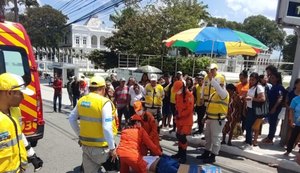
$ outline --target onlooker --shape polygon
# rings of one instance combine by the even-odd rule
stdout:
[[[117,79],[117,75],[115,74],[111,74],[110,79],[112,85],[115,90],[120,84],[120,83]]]
[[[139,84],[135,83],[134,85],[129,88],[130,101],[129,110],[129,116],[132,116],[135,112],[133,107],[135,102],[144,99],[145,95],[145,91],[143,87]]]
[[[253,137],[252,131],[252,127],[255,122],[257,118],[255,115],[254,110],[252,106],[252,102],[254,101],[259,102],[265,102],[266,98],[265,95],[265,91],[263,86],[259,84],[259,77],[257,73],[253,72],[254,73],[251,73],[249,81],[249,89],[246,97],[245,100],[247,103],[247,112],[245,128],[246,130],[246,145],[242,148],[245,149],[252,149],[252,135]]]
[[[58,111],[61,112],[61,108],[62,104],[61,106],[62,96],[62,82],[59,76],[55,75],[55,79],[53,83],[54,92],[53,105],[54,112],[57,112],[57,98],[58,100]]]
[[[135,84],[136,82],[135,78],[133,77],[129,77],[127,84],[128,88],[129,88]]]
[[[71,85],[73,98],[73,107],[75,107],[77,103],[77,101],[80,97],[79,82],[76,76],[75,75],[74,80]]]
[[[73,77],[69,77],[69,79],[67,83],[67,87],[66,85],[67,89],[67,90],[69,98],[71,105],[70,106],[74,105],[73,104],[73,100],[72,87],[71,87],[73,80],[74,82]]]
[[[266,67],[266,71],[268,80],[269,80],[270,76],[273,74],[278,72],[277,68],[273,65],[269,65]]]
[[[186,79],[185,82],[186,80],[186,84],[187,90],[188,88],[191,93],[193,90],[194,85],[193,84],[193,78],[189,76],[188,75]]]
[[[249,73],[245,70],[243,70],[239,75],[239,80],[240,82],[236,85],[237,93],[239,96],[242,102],[242,109],[243,107],[241,114],[242,127],[242,131],[246,130],[245,129],[246,112],[247,105],[245,101],[244,101],[249,89],[248,74]]]
[[[170,84],[170,75],[165,73],[163,77],[165,82],[164,83],[162,86],[164,88],[165,96],[163,100],[162,114],[163,116],[162,120],[162,124],[163,128],[170,126],[168,127],[170,127],[171,118],[172,112],[171,114],[170,96],[168,92],[169,87],[168,87]]]
[[[149,82],[150,84],[150,81],[148,77],[148,74],[147,73],[143,73],[142,78],[141,76],[141,81],[138,83],[141,84],[144,88]]]
[[[241,100],[236,91],[236,87],[232,84],[228,84],[226,87],[230,97],[228,108],[227,119],[227,121],[224,128],[223,129],[223,137],[222,144],[226,144],[225,138],[226,140],[226,134],[229,134],[228,140],[227,144],[230,146],[232,145],[231,140],[232,140],[234,128],[236,127],[237,123],[239,123],[241,118],[241,113],[243,109]]]
[[[127,87],[125,78],[121,78],[120,81],[120,85],[115,89],[114,98],[114,102],[116,106],[118,111],[119,127],[119,131],[121,131],[122,127],[121,123],[122,121],[122,116],[124,113],[125,119],[125,126],[127,126],[130,117],[129,116],[128,110],[129,108],[129,103],[130,99],[128,85]]]
[[[272,85],[272,87],[267,94],[268,98],[270,111],[268,116],[269,128],[269,132],[268,137],[261,141],[264,143],[269,144],[273,144],[273,139],[275,135],[277,126],[279,113],[281,112],[283,99],[286,94],[286,91],[282,85],[282,78],[280,73],[276,72],[272,73],[274,74],[271,74],[269,79]]]
[[[175,107],[175,103],[176,103],[175,99],[176,93],[174,93],[173,88],[174,83],[178,80],[177,77],[173,76],[171,80],[171,83],[164,89],[167,96],[168,95],[170,98],[170,107],[173,118],[173,130],[172,128],[169,132],[171,133],[176,131],[176,121],[177,111]],[[168,126],[171,127],[171,125]]]
[[[183,73],[181,71],[177,71],[176,76],[178,80],[184,81],[183,77]]]
[[[79,82],[79,85],[80,97],[87,95],[89,91],[88,88],[87,81],[86,83],[85,78],[81,78]]]
[[[197,118],[198,130],[193,134],[199,134],[203,133],[203,129],[204,125],[202,121],[205,114],[206,106],[205,108],[203,101],[201,104],[201,95],[203,82],[205,75],[201,73],[199,73],[196,77],[196,81],[198,82],[194,90],[194,94],[196,106],[195,107],[195,111],[197,114]]]
[[[110,81],[106,81],[105,96],[106,97],[110,99],[112,101],[114,101],[114,92],[115,92],[113,87]]]
[[[292,101],[290,105],[289,116],[288,120],[289,124],[289,126],[293,128],[287,147],[287,151],[286,151],[285,155],[289,155],[289,154],[292,150],[294,147],[295,142],[297,138],[300,133],[300,96],[296,96]]]

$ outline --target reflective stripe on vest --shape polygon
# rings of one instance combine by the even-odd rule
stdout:
[[[225,119],[227,115],[228,109],[229,98],[229,94],[227,92],[227,97],[225,99],[221,99],[219,95],[215,93],[212,94],[211,97],[210,101],[209,101],[206,113],[208,118],[211,119],[217,119],[215,120]]]
[[[12,139],[5,143],[1,143],[0,146],[0,148],[1,150],[5,148],[11,147],[17,144],[18,144],[18,142],[17,138],[13,138],[15,139]],[[21,140],[22,139],[22,135],[18,135],[19,140]]]
[[[211,86],[210,88],[210,82],[207,76],[205,76],[204,81],[203,95],[204,103],[205,101],[205,106],[207,106],[208,105],[209,97],[211,97],[212,93],[214,93],[216,91],[214,87]],[[225,80],[222,74],[217,73],[217,74],[214,78],[216,79],[218,83],[226,85],[225,84]]]
[[[92,142],[105,142],[106,141],[105,138],[95,138],[85,137],[79,136],[79,138],[81,141]]]
[[[151,85],[152,84],[147,84],[145,88],[146,95],[145,96],[145,106],[149,108],[154,107],[161,107],[163,102],[163,94],[164,90],[162,86],[158,84],[157,84],[154,89]]]
[[[196,106],[201,106],[200,102],[201,100],[201,98],[202,86],[201,87],[198,83],[198,86],[196,88]]]

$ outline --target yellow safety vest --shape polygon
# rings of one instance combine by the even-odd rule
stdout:
[[[211,94],[215,92],[216,91],[215,88],[212,87],[208,77],[207,74],[204,79],[203,97],[205,105],[206,106],[207,106],[209,98],[210,98]],[[217,74],[215,77],[215,78],[219,84],[221,84],[225,85],[225,81],[224,76],[218,73]]]
[[[99,95],[100,94],[93,93],[89,93],[89,94],[79,99],[78,104],[78,111],[80,119],[80,133],[79,138],[82,144],[86,146],[101,147],[105,147],[109,146],[105,139],[103,130],[102,121],[102,109],[105,104],[106,103],[111,101],[109,99]],[[112,122],[113,126],[113,133],[115,133],[114,130],[114,122]],[[113,118],[109,121],[114,121]],[[113,106],[113,110],[114,112],[114,108]]]
[[[206,113],[208,118],[209,119],[222,120],[226,118],[228,110],[229,98],[230,98],[228,93],[227,92],[227,97],[225,99],[221,99],[221,98],[215,91],[211,96],[211,97],[209,101]]]
[[[113,127],[112,126],[114,136],[116,136],[118,133],[118,125],[119,127],[118,117],[117,110],[115,106],[112,102],[111,100],[110,100],[112,107],[112,111],[113,119],[112,123]]]
[[[201,86],[198,84],[197,83],[196,90],[196,106],[203,106],[200,104],[201,98],[202,86]]]
[[[22,134],[21,129],[18,118],[20,114],[20,110],[17,108],[11,108],[10,111],[11,117],[8,116],[0,112],[0,172],[2,173],[6,173],[10,172],[17,173],[21,171],[21,168],[25,170],[27,163],[27,153],[22,138]]]
[[[176,103],[176,99],[174,98],[176,98],[176,94],[177,93],[173,92],[173,89],[174,85],[171,89],[171,91],[170,102],[174,104]]]
[[[150,108],[153,107],[161,107],[163,103],[163,97],[164,91],[163,87],[159,84],[158,83],[154,89],[151,85],[152,84],[147,84],[145,88],[146,95],[145,96],[145,106]]]

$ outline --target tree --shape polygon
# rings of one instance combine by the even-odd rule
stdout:
[[[217,18],[211,17],[208,21],[208,25],[206,26],[210,26],[217,25],[217,27],[224,27],[239,31],[241,31],[243,27],[243,25],[244,24],[233,21],[227,21],[226,19],[222,18]]]
[[[24,26],[27,30],[27,31],[30,36],[33,46],[40,47],[54,47],[58,48],[58,46],[59,42],[63,39],[64,27],[66,23],[68,18],[59,11],[55,9],[54,9],[50,6],[46,5],[46,6],[34,8],[34,9],[31,8],[27,9],[27,11],[26,15],[21,15],[20,17],[20,21]]]
[[[271,49],[269,50],[275,50],[273,49],[281,50],[283,45],[284,45],[284,38],[286,34],[283,30],[279,28],[275,21],[273,21],[261,15],[256,15],[258,16],[251,16],[245,19],[243,23],[243,31],[256,38],[266,45]]]
[[[283,57],[283,61],[286,62],[294,62],[295,55],[297,43],[297,36],[295,35],[288,35],[285,40],[285,43],[282,50]],[[293,65],[282,65],[282,68],[288,70],[292,70]]]
[[[166,54],[166,49],[161,41],[179,32],[196,26],[201,18],[207,19],[209,14],[206,10],[207,6],[194,0],[190,4],[183,0],[162,0],[163,5],[158,7],[152,4],[148,5],[144,9],[134,6],[130,6],[121,12],[111,16],[111,19],[119,30],[111,37],[105,41],[105,45],[111,49],[134,54]]]
[[[118,66],[118,57],[116,53],[114,52],[101,51],[96,49],[91,52],[90,53],[87,57],[90,60],[96,65],[96,68],[109,69]]]

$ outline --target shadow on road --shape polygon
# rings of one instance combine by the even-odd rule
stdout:
[[[73,171],[69,171],[65,173],[81,173],[80,168],[82,166],[78,166],[74,168]]]

